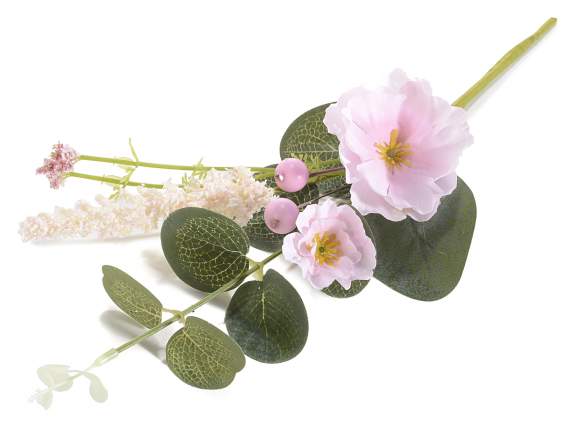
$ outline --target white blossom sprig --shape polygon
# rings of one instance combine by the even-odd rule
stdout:
[[[76,203],[75,208],[66,208],[56,207],[52,214],[42,213],[36,216],[26,218],[20,225],[20,235],[24,241],[37,240],[80,238],[86,237],[109,238],[125,237],[130,235],[156,231],[167,216],[177,209],[190,206],[206,208],[228,217],[244,227],[252,215],[264,207],[273,197],[273,190],[263,182],[255,180],[251,171],[243,166],[226,170],[209,170],[201,177],[187,176],[181,186],[168,182],[159,189],[140,187],[134,192],[124,188],[118,190],[114,198],[110,199],[100,195],[95,198],[97,206],[83,200]]]

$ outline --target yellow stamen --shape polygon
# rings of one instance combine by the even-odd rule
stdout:
[[[411,163],[409,158],[412,154],[411,146],[403,143],[398,140],[398,129],[393,129],[390,134],[390,139],[389,143],[384,142],[382,143],[375,143],[374,145],[380,157],[390,169],[399,168],[403,165],[411,168]]]
[[[315,246],[314,259],[318,264],[323,265],[333,266],[335,262],[337,262],[342,255],[340,247],[341,243],[336,237],[336,234],[325,232],[321,234],[316,232],[312,240]],[[312,245],[308,244],[308,250],[311,250]]]

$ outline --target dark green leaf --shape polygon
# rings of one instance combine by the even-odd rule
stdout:
[[[321,291],[325,293],[330,296],[337,298],[347,298],[352,297],[356,295],[362,291],[369,282],[369,280],[356,280],[352,281],[350,289],[346,290],[336,281],[330,286]]]
[[[444,297],[454,289],[461,277],[469,250],[476,220],[476,205],[473,194],[466,184],[459,177],[457,189],[449,196],[443,198],[437,214],[427,222],[418,222],[408,219],[398,222],[389,221],[379,215],[367,215],[366,219],[374,233],[378,261],[374,276],[381,281],[398,292],[415,299],[426,301],[436,300]]]
[[[260,250],[268,252],[273,252],[278,250],[282,247],[282,243],[284,235],[275,233],[269,230],[266,225],[264,219],[264,208],[260,212],[255,213],[244,229],[250,240],[252,246]]]
[[[255,281],[250,281],[244,284],[235,292],[227,309],[225,322],[230,335],[238,342],[245,354],[256,360],[267,363],[277,363],[286,361],[296,356],[304,347],[308,333],[308,322],[306,310],[300,296],[291,284],[277,272],[269,269],[264,276],[263,282]]]
[[[123,311],[145,327],[151,328],[161,323],[162,317],[162,304],[155,296],[142,285],[123,271],[112,266],[106,265],[102,267],[103,275],[103,283],[105,290],[114,303]]]
[[[327,129],[323,122],[325,110],[330,104],[326,104],[312,109],[299,116],[287,129],[281,141],[280,148],[280,155],[282,159],[291,157],[301,159],[305,161],[316,159],[323,161],[333,161],[334,164],[328,166],[333,167],[339,163],[339,155],[338,150],[339,142],[336,136],[328,133]]]
[[[164,253],[167,260],[174,271],[181,280],[193,287],[203,291],[210,292],[238,277],[248,269],[249,264],[246,255],[249,249],[249,240],[242,228],[231,220],[221,215],[205,209],[193,207],[176,210],[164,221],[161,233],[161,240]]]
[[[316,163],[321,164],[323,168],[341,166],[339,155],[339,141],[335,135],[328,133],[327,129],[323,122],[326,108],[330,105],[329,103],[309,110],[300,116],[289,126],[281,140],[280,149],[280,155],[282,159],[291,157],[301,159],[311,165]],[[319,177],[316,183],[321,194],[342,187],[345,183],[345,175]],[[349,191],[344,191],[339,194],[334,194],[333,197],[349,198]]]
[[[338,189],[346,185],[345,175],[338,175],[336,176],[324,176],[317,181],[316,184],[318,187],[320,194],[324,194],[331,191]],[[350,192],[348,188],[344,190],[331,195],[332,197],[346,199],[350,200]]]
[[[184,382],[193,386],[205,389],[217,389],[227,387],[233,380],[236,373],[242,370],[245,365],[245,358],[243,352],[233,339],[217,328],[205,321],[195,317],[188,317],[185,322],[185,326],[174,334],[167,343],[166,352],[167,363],[172,372]]]

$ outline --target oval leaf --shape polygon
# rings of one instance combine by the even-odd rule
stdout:
[[[102,267],[103,275],[103,284],[107,293],[114,303],[123,311],[145,327],[151,328],[161,323],[162,317],[162,304],[153,294],[137,281],[121,270],[112,266],[107,265]]]
[[[305,161],[309,160],[318,159],[321,161],[339,161],[339,154],[338,150],[339,142],[336,136],[328,133],[327,129],[323,122],[325,111],[329,103],[314,108],[304,113],[296,119],[287,129],[281,140],[280,147],[280,155],[282,159],[291,157],[301,159]]]
[[[188,317],[183,328],[176,332],[167,343],[166,352],[167,363],[172,372],[184,382],[193,386],[205,389],[217,389],[226,387],[232,382],[235,376],[245,365],[245,357],[239,346],[226,334],[207,322],[195,317]]]
[[[438,212],[428,222],[418,222],[408,219],[398,222],[392,222],[379,215],[367,215],[366,219],[374,233],[378,262],[373,276],[393,289],[411,298],[426,301],[436,300],[444,297],[454,289],[461,277],[469,250],[476,220],[476,205],[474,197],[468,186],[459,177],[456,190],[442,200]]]
[[[49,409],[53,401],[53,394],[52,390],[48,389],[44,389],[46,390],[37,391],[35,395],[32,396],[31,401],[35,401],[39,404],[45,409]]]
[[[50,365],[45,365],[37,369],[37,374],[40,379],[47,387],[57,391],[64,391],[70,389],[73,384],[73,379],[71,379],[69,372],[69,366],[63,365],[52,364]]]
[[[108,392],[107,390],[99,378],[95,374],[88,372],[83,371],[82,374],[84,376],[90,381],[89,391],[90,395],[95,402],[101,403],[105,402],[108,398]]]
[[[258,361],[268,363],[279,363],[291,359],[301,352],[306,342],[308,334],[308,322],[307,313],[302,300],[292,285],[276,271],[269,269],[264,276],[263,282],[255,281],[250,281],[244,284],[235,292],[227,309],[225,321],[229,333],[238,343],[246,355]]]
[[[178,277],[191,286],[202,291],[210,292],[238,277],[248,269],[249,265],[246,255],[249,249],[249,240],[242,228],[230,219],[206,209],[191,207],[177,210],[168,217],[163,224],[161,232],[161,239],[163,251],[168,262]]]
[[[301,159],[306,162],[314,164],[320,162],[324,164],[324,168],[336,167],[341,165],[339,154],[339,141],[335,135],[329,133],[323,121],[326,108],[331,104],[329,103],[314,108],[306,112],[297,118],[287,129],[281,140],[280,147],[280,155],[282,159],[291,157]],[[325,193],[345,185],[345,176],[337,176],[327,176],[319,177],[316,183],[320,193]],[[344,198],[349,198],[349,191],[344,191],[339,194],[334,194],[333,196]]]

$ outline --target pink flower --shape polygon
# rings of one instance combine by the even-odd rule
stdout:
[[[53,150],[49,158],[44,159],[44,164],[36,170],[36,174],[44,174],[49,180],[51,188],[58,189],[62,184],[66,173],[73,170],[73,165],[77,162],[78,156],[77,152],[69,146],[58,143],[53,146]]]
[[[407,215],[418,221],[426,221],[436,213],[441,198],[454,190],[457,182],[456,169],[462,150],[473,142],[468,128],[466,113],[463,109],[451,106],[445,100],[433,96],[429,84],[420,80],[409,80],[401,70],[395,70],[390,77],[389,86],[373,90],[358,87],[342,95],[338,102],[328,107],[324,120],[329,132],[336,135],[340,141],[340,158],[346,170],[346,181],[351,184],[351,203],[363,214],[378,213],[393,221],[403,220]]]
[[[372,277],[376,262],[376,250],[371,239],[367,236],[361,219],[351,207],[347,205],[337,206],[333,200],[328,199],[319,204],[308,205],[298,217],[296,224],[299,232],[291,233],[285,237],[282,248],[285,259],[300,266],[304,277],[315,287],[321,289],[330,286],[334,281],[338,281],[344,289],[350,289],[352,280],[368,280]]]

